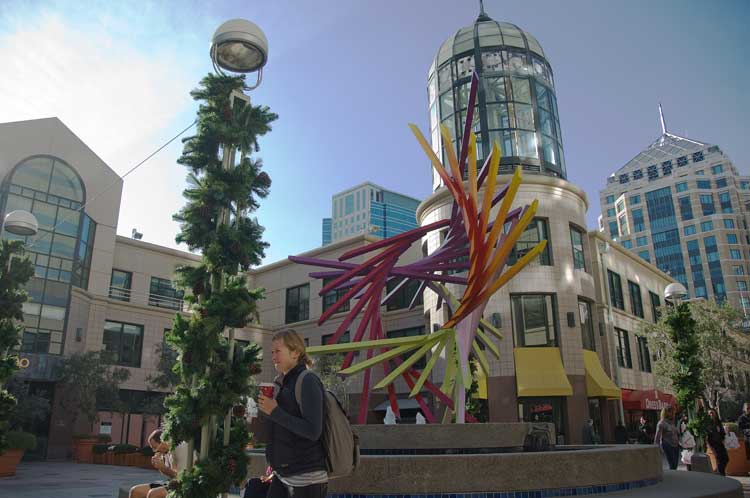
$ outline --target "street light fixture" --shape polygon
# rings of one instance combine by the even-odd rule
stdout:
[[[34,215],[26,211],[20,210],[16,210],[7,214],[2,225],[2,228],[9,233],[20,236],[32,236],[37,234],[38,230],[38,223]],[[3,233],[0,230],[0,235]]]
[[[665,288],[664,293],[664,297],[666,301],[670,301],[674,303],[674,304],[678,304],[688,295],[687,290],[680,282],[675,282],[670,284]]]
[[[258,71],[258,76],[256,84],[247,90],[257,88],[262,80],[262,70],[268,59],[268,42],[264,33],[255,23],[242,19],[232,19],[222,24],[213,35],[210,51],[211,58],[216,72],[223,75],[224,70],[235,73],[248,73]]]

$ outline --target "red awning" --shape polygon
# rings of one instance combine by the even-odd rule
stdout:
[[[676,408],[677,404],[676,398],[672,395],[656,390],[632,390],[622,389],[622,395],[623,409],[628,410],[660,410],[669,406]]]

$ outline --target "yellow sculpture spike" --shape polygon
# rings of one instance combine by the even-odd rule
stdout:
[[[463,194],[463,182],[462,173],[459,167],[455,151],[452,146],[452,139],[449,131],[445,125],[441,123],[440,128],[444,148],[451,172],[461,191]]]
[[[503,334],[501,333],[499,329],[495,328],[489,321],[483,318],[481,320],[480,318],[480,323],[485,330],[489,332],[496,337],[501,340],[504,338]]]
[[[520,271],[546,247],[547,241],[543,240],[530,251],[520,259],[509,269],[505,272],[489,287],[481,294],[486,298],[488,298]]]
[[[389,374],[373,387],[373,389],[380,389],[390,384],[412,365],[420,359],[433,347],[435,343],[428,343],[423,346],[389,373]]]
[[[447,344],[444,380],[441,389],[445,394],[449,394],[453,389],[453,384],[455,381],[456,364],[455,343],[456,343],[454,334],[449,340]]]
[[[417,126],[413,124],[408,124],[411,130],[417,139],[420,145],[430,160],[433,167],[439,175],[448,189],[449,189],[456,199],[459,193],[451,178],[447,173],[441,162],[430,147],[426,140]]]
[[[449,337],[444,337],[439,342],[436,349],[432,351],[431,356],[411,391],[408,397],[413,397],[420,392],[431,371],[432,371],[439,357],[449,340]]]
[[[504,262],[510,252],[518,239],[526,229],[535,215],[538,201],[534,200],[522,217],[519,220],[507,236],[505,244],[497,250],[486,273],[487,279],[491,278],[497,271]]]
[[[423,335],[414,336],[364,341],[349,343],[343,343],[331,345],[315,346],[306,348],[306,352],[312,354],[330,354],[379,348],[380,347],[390,347],[401,346],[414,343],[417,348],[427,336]]]
[[[472,348],[482,368],[485,372],[489,372],[489,363],[484,352],[481,349],[476,342],[473,342]]]
[[[498,144],[494,141],[492,149],[488,175],[486,181],[487,183],[484,192],[482,202],[482,209],[480,219],[480,228],[479,232],[484,239],[490,214],[492,200],[494,196],[494,192],[497,178],[497,173],[499,168],[500,156],[501,152]]]
[[[345,375],[356,373],[371,367],[382,362],[393,358],[411,350],[418,348],[420,344],[414,344],[412,345],[408,345],[397,347],[366,360],[358,363],[338,372]]]
[[[500,359],[500,353],[498,348],[479,327],[476,332],[477,335],[488,348],[492,351],[496,358]]]

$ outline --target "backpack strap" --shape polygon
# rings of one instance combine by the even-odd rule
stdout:
[[[307,369],[303,369],[299,374],[296,380],[295,385],[295,398],[301,413],[303,409],[302,406],[301,394],[302,388],[302,383],[305,376],[311,372]]]

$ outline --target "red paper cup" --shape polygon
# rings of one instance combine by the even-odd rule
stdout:
[[[273,398],[274,389],[274,385],[271,383],[260,383],[260,392],[265,396],[269,398]]]

